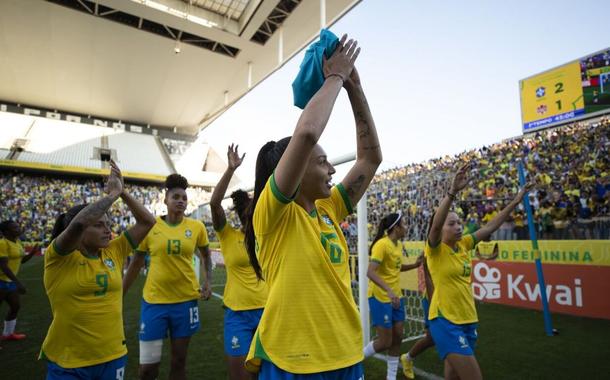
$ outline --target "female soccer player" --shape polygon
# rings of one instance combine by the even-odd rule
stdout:
[[[267,287],[265,282],[258,280],[248,258],[244,243],[244,235],[243,230],[246,223],[246,211],[251,201],[247,192],[239,190],[232,193],[233,205],[241,223],[241,229],[234,228],[227,222],[225,213],[221,205],[222,200],[235,171],[241,164],[245,155],[239,157],[238,146],[231,145],[228,149],[228,167],[215,188],[210,201],[213,225],[219,239],[227,273],[227,280],[224,292],[223,301],[225,307],[224,324],[224,345],[228,363],[229,376],[231,380],[244,380],[251,379],[251,374],[246,371],[244,364],[252,339],[260,320],[267,297]]]
[[[424,255],[422,264],[418,269],[418,289],[422,296],[421,303],[423,311],[424,327],[424,331],[425,335],[416,342],[407,353],[400,356],[400,361],[403,368],[403,373],[407,379],[415,379],[414,368],[414,359],[429,348],[434,346],[434,342],[430,333],[428,316],[429,310],[429,303],[434,292],[434,287],[427,265],[426,259]],[[426,236],[428,236],[432,223],[434,215],[430,219]]]
[[[122,307],[122,267],[126,257],[146,235],[155,223],[154,217],[137,201],[124,190],[121,172],[115,163],[111,161],[111,172],[106,185],[106,196],[91,204],[75,206],[57,218],[52,234],[52,241],[45,254],[44,286],[50,301],[53,319],[42,347],[41,356],[48,359],[47,379],[93,379],[110,380],[123,379],[127,353],[123,328]],[[111,230],[109,225],[108,210],[119,197],[126,203],[136,219],[136,224],[111,241]]]
[[[254,196],[245,235],[250,260],[259,278],[264,277],[270,290],[265,309],[247,358],[247,367],[253,371],[260,364],[259,379],[320,379],[325,378],[358,379],[362,378],[362,332],[359,316],[351,291],[347,244],[338,223],[348,215],[364,193],[382,159],[381,152],[374,124],[354,63],[359,53],[355,42],[343,36],[335,52],[323,65],[325,80],[323,85],[306,106],[292,135],[277,142],[269,142],[262,147],[257,158]],[[325,128],[337,97],[342,87],[346,88],[356,121],[357,157],[355,164],[340,184],[332,187],[331,182],[335,169],[328,161],[325,152],[317,143]]]
[[[369,251],[371,257],[366,276],[372,281],[369,291],[369,305],[372,318],[372,323],[376,328],[377,338],[369,343],[364,349],[364,357],[370,357],[376,353],[388,350],[387,371],[386,379],[396,379],[400,350],[402,341],[405,316],[405,307],[400,286],[400,273],[419,267],[424,256],[419,256],[416,262],[412,264],[402,264],[402,257],[403,246],[401,240],[405,236],[407,231],[402,213],[398,212],[387,215],[380,222],[377,233]]]
[[[21,264],[30,260],[35,254],[37,249],[32,250],[27,256],[19,238],[22,233],[21,227],[15,222],[11,220],[7,220],[0,223],[0,231],[3,237],[0,241],[0,305],[5,299],[9,307],[7,315],[4,322],[4,328],[1,339],[4,340],[21,340],[26,338],[26,334],[15,333],[16,319],[20,307],[20,294],[26,294],[26,289],[17,277]]]
[[[124,278],[124,292],[126,293],[143,265],[147,254],[150,258],[150,264],[143,292],[139,338],[140,342],[140,379],[157,379],[164,338],[169,334],[171,341],[171,360],[170,379],[186,379],[186,357],[190,339],[199,329],[199,310],[197,300],[200,298],[209,299],[211,292],[210,284],[212,267],[208,243],[207,231],[202,222],[184,216],[188,200],[186,190],[189,184],[186,178],[178,174],[171,174],[166,179],[165,184],[166,192],[164,201],[167,207],[167,215],[156,218],[156,224],[137,248],[136,254]],[[200,287],[193,265],[193,256],[197,249],[201,257],[201,262],[206,275],[204,285]]]
[[[526,185],[511,202],[483,227],[471,234],[462,237],[463,227],[462,222],[455,212],[449,210],[458,192],[465,188],[468,182],[469,165],[465,164],[459,169],[452,182],[450,189],[441,202],[433,218],[425,249],[426,260],[435,288],[430,304],[429,316],[431,333],[439,355],[445,363],[445,379],[481,379],[482,375],[477,361],[474,355],[474,350],[477,337],[476,327],[478,319],[471,287],[471,257],[468,252],[480,241],[488,239],[510,215],[531,188],[530,184]]]
[[[403,367],[403,373],[407,379],[415,379],[414,368],[414,359],[429,348],[434,346],[434,342],[430,333],[429,328],[428,311],[429,313],[429,300],[431,299],[434,289],[427,266],[425,256],[422,263],[418,270],[418,282],[420,285],[420,291],[423,295],[421,302],[423,311],[424,325],[424,331],[425,335],[416,342],[407,353],[400,356],[400,361]]]

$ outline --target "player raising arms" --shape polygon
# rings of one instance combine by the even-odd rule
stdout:
[[[400,286],[400,272],[418,268],[422,264],[423,255],[419,256],[414,264],[402,264],[402,257],[403,246],[401,241],[405,236],[407,231],[402,213],[398,212],[387,215],[380,221],[377,234],[374,239],[369,251],[370,259],[367,276],[372,282],[369,291],[369,303],[372,319],[372,324],[376,327],[377,338],[369,343],[364,349],[364,357],[370,357],[376,353],[388,350],[387,371],[386,379],[391,380],[396,379],[400,350],[402,341],[405,316],[405,307]]]
[[[238,146],[231,145],[227,151],[228,167],[215,188],[210,201],[213,225],[218,237],[227,272],[227,280],[223,297],[223,302],[225,307],[224,324],[224,346],[228,364],[229,379],[234,380],[251,379],[251,374],[245,370],[244,362],[253,336],[259,323],[267,297],[267,284],[263,281],[259,281],[250,263],[244,243],[244,235],[243,231],[246,223],[246,211],[250,204],[251,200],[247,192],[239,190],[232,193],[233,207],[239,218],[241,225],[241,229],[234,228],[227,221],[221,202],[235,171],[241,164],[245,155],[239,157]]]
[[[362,360],[362,332],[359,315],[351,292],[347,245],[339,224],[352,210],[364,193],[382,159],[381,152],[374,124],[354,63],[359,53],[355,42],[343,36],[334,53],[323,65],[325,80],[321,88],[308,103],[302,113],[292,136],[265,144],[260,150],[257,158],[254,196],[246,232],[246,243],[251,262],[258,276],[264,278],[269,288],[269,295],[261,321],[248,354],[247,368],[260,365],[259,379],[359,379],[363,377]],[[340,184],[331,187],[331,182],[335,169],[328,161],[326,153],[317,143],[325,128],[337,97],[343,86],[346,90],[356,119],[357,157],[355,164]]]
[[[47,379],[89,379],[112,380],[123,379],[127,352],[123,327],[122,306],[122,266],[129,254],[146,235],[155,223],[155,219],[143,206],[124,190],[121,172],[115,163],[110,161],[111,171],[106,184],[106,195],[94,203],[75,206],[59,216],[54,225],[51,242],[45,253],[44,285],[50,302],[53,318],[41,350],[41,357],[48,359]],[[108,210],[119,197],[128,207],[136,219],[136,224],[112,240]]]
[[[186,191],[188,182],[186,178],[178,174],[171,174],[165,180],[165,203],[167,207],[167,215],[156,218],[156,224],[138,247],[135,255],[124,278],[124,292],[126,293],[145,262],[145,256],[150,255],[150,265],[145,282],[141,304],[140,338],[140,379],[156,379],[158,375],[164,337],[169,333],[171,341],[171,360],[170,379],[186,379],[186,358],[190,339],[199,329],[199,310],[197,300],[201,297],[207,300],[211,294],[210,284],[212,267],[206,227],[199,221],[184,216],[188,199]],[[201,256],[201,264],[206,274],[204,285],[200,287],[193,265],[193,256],[197,250]]]
[[[26,338],[25,334],[15,333],[16,320],[18,312],[20,308],[20,294],[26,294],[26,289],[17,277],[21,264],[30,260],[36,253],[39,250],[35,247],[27,256],[19,238],[22,233],[21,227],[15,222],[11,220],[7,220],[0,223],[0,231],[3,237],[0,241],[0,305],[5,299],[9,307],[7,315],[4,322],[4,328],[1,339],[4,340],[21,340]]]
[[[456,198],[458,192],[465,188],[468,182],[469,164],[460,167],[453,180],[449,191],[442,200],[433,218],[425,248],[426,262],[435,287],[430,304],[429,316],[430,324],[430,331],[440,357],[445,363],[445,379],[481,379],[482,375],[474,353],[477,334],[476,330],[478,319],[471,287],[471,257],[469,253],[479,241],[488,239],[510,215],[531,188],[530,184],[526,185],[508,205],[486,224],[472,234],[462,236],[463,224],[458,215],[449,209]]]

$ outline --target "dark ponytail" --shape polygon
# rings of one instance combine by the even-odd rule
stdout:
[[[401,217],[402,219],[402,214],[398,213],[392,213],[387,215],[380,221],[377,233],[369,249],[369,256],[373,255],[372,254],[372,249],[376,242],[382,238],[385,234],[387,229],[388,233],[399,224]]]
[[[263,279],[261,268],[257,258],[255,234],[252,221],[255,208],[259,198],[269,178],[277,166],[290,141],[290,137],[286,137],[276,142],[274,141],[267,142],[260,150],[257,157],[255,173],[255,184],[253,197],[246,212],[245,236],[244,240],[248,254],[250,262],[259,280]]]
[[[0,232],[1,236],[7,237],[6,236],[9,231],[11,224],[15,223],[14,221],[9,219],[9,220],[2,221],[0,224]]]
[[[238,215],[243,226],[246,218],[246,212],[251,201],[251,199],[249,195],[246,191],[242,190],[235,190],[230,196],[233,202],[233,208]]]
[[[89,204],[81,204],[71,208],[65,213],[60,214],[56,219],[52,232],[52,240],[56,239],[68,226],[77,214]]]

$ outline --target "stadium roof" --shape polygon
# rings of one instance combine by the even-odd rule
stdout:
[[[361,0],[46,0],[1,0],[0,5],[0,23],[2,30],[0,43],[0,100],[153,126],[175,128],[178,133],[195,134],[210,123],[255,86],[280,67],[316,37],[322,24],[331,25]]]

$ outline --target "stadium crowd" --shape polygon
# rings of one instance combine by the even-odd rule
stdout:
[[[463,152],[454,156],[447,156],[386,171],[376,176],[369,189],[369,233],[384,215],[400,209],[408,215],[407,224],[409,228],[406,240],[423,240],[431,214],[447,190],[442,187],[449,182],[447,178],[462,162],[470,162],[474,186],[468,191],[461,193],[455,210],[465,219],[467,231],[471,232],[492,218],[517,191],[517,165],[519,160],[523,160],[526,170],[536,183],[536,190],[530,194],[538,236],[543,239],[610,239],[610,162],[608,154],[610,142],[610,119],[606,117],[595,122],[577,123],[523,137],[518,137],[488,146]],[[528,239],[527,218],[521,205],[493,236],[493,240]]]
[[[89,203],[100,197],[103,193],[103,185],[100,180],[86,179],[69,179],[12,172],[1,172],[0,177],[0,191],[1,197],[0,220],[12,219],[20,223],[24,231],[23,241],[48,243],[55,219],[58,215],[74,205],[82,203]],[[137,199],[155,216],[162,215],[165,211],[163,190],[160,186],[125,184],[127,190]],[[111,210],[112,228],[117,235],[135,222],[132,215],[122,201],[117,201]],[[189,200],[186,213],[191,212],[199,205],[208,200],[210,194],[201,188],[191,187],[187,190]]]
[[[423,240],[432,211],[438,204],[448,177],[460,162],[470,161],[475,186],[461,194],[456,211],[464,217],[467,230],[471,232],[492,218],[517,191],[517,161],[522,159],[528,172],[534,177],[538,187],[529,197],[535,213],[535,223],[540,239],[610,239],[610,186],[608,149],[610,144],[610,119],[603,118],[595,123],[579,123],[540,132],[530,136],[513,138],[485,147],[389,170],[377,175],[368,190],[370,235],[382,216],[400,209],[407,215],[407,240]],[[0,220],[17,219],[25,228],[24,241],[48,242],[55,217],[64,210],[57,206],[89,202],[102,194],[102,182],[98,180],[64,179],[4,171],[0,176],[1,207]],[[162,187],[147,185],[126,184],[129,191],[155,215],[162,215],[164,208]],[[521,206],[492,238],[501,240],[527,239],[527,219]],[[120,201],[112,209],[113,228],[117,233],[134,222],[128,210]],[[187,214],[209,199],[209,193],[200,188],[193,187],[188,189],[189,201]],[[350,242],[357,236],[357,217],[351,216],[340,225]],[[229,219],[236,223],[237,218],[230,212]],[[210,239],[216,240],[211,230]],[[211,226],[211,221],[205,221],[207,226]]]

